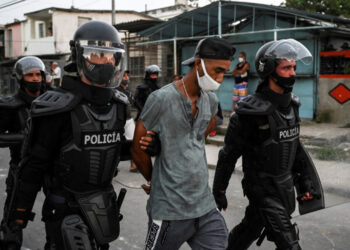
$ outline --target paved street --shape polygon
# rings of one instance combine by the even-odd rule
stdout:
[[[114,186],[118,192],[121,187],[120,182],[134,189],[129,188],[122,209],[124,218],[121,224],[121,234],[117,241],[113,242],[111,249],[120,249],[127,250],[142,249],[146,233],[147,217],[145,210],[147,195],[139,187],[143,182],[142,175],[128,172],[129,162],[122,162],[119,168],[120,172],[114,181]],[[303,249],[312,250],[346,250],[350,249],[350,244],[348,241],[348,235],[350,235],[350,206],[335,206],[332,211],[335,216],[329,216],[326,210],[318,215],[309,215],[295,218],[299,226],[301,237],[301,242]],[[236,171],[231,180],[228,193],[229,205],[227,211],[223,213],[229,229],[239,222],[243,216],[247,201],[242,195],[240,183],[241,176],[240,171]],[[40,219],[40,210],[43,200],[43,195],[39,193],[34,209],[37,215],[34,222],[29,223],[28,227],[24,232],[24,246],[32,250],[41,249],[44,243],[44,236],[43,225]],[[4,185],[8,167],[9,155],[8,150],[4,149],[0,149],[0,188],[2,198],[0,202],[1,209],[0,214],[2,216],[2,209],[5,196]],[[339,196],[331,192],[326,192],[326,207],[332,206],[350,201],[350,197]],[[253,246],[249,249],[254,249],[269,250],[274,249],[274,245],[265,240],[260,248]],[[315,161],[316,164],[331,165],[334,167],[334,163],[330,164],[324,161],[320,162]],[[211,185],[214,174],[214,170],[209,169]],[[180,250],[186,250],[191,249],[185,244]],[[326,223],[332,223],[330,226]]]

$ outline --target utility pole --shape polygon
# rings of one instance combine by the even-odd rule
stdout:
[[[112,0],[112,25],[115,25],[116,24],[115,19],[115,0]]]

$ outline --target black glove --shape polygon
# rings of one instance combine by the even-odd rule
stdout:
[[[161,145],[160,140],[158,134],[153,135],[149,134],[146,134],[146,136],[152,138],[152,140],[147,147],[146,152],[148,154],[151,156],[155,156],[159,154],[161,150]]]
[[[227,208],[228,204],[226,196],[226,194],[222,192],[218,191],[217,191],[213,193],[217,207],[220,211],[223,209],[225,210]]]
[[[13,221],[14,222],[9,222],[8,224],[2,223],[0,233],[0,249],[13,250],[20,250],[22,244],[23,236],[22,227],[23,226],[18,223]]]

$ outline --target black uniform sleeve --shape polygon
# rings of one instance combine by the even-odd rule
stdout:
[[[3,133],[9,130],[10,127],[11,129],[11,123],[12,117],[10,113],[10,111],[3,109],[0,108],[0,133]],[[14,112],[16,112],[16,110],[11,110]]]
[[[28,141],[25,145],[24,153],[25,152],[20,171],[19,178],[15,199],[14,208],[24,208],[29,211],[32,209],[37,193],[41,188],[43,183],[45,174],[49,174],[53,172],[54,162],[59,153],[60,147],[69,140],[72,138],[72,131],[69,113],[62,113],[62,114],[33,118],[28,140]]]
[[[240,120],[238,115],[236,114],[231,116],[230,120],[225,137],[225,143],[224,147],[220,150],[214,180],[213,187],[213,191],[217,192],[220,190],[226,190],[230,179],[235,167],[237,160],[242,154],[244,146],[244,126]]]

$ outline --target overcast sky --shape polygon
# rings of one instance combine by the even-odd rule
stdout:
[[[25,13],[33,11],[50,7],[55,7],[70,8],[73,4],[75,8],[84,9],[111,9],[111,0],[25,0],[21,2],[8,7],[2,8],[1,7],[8,3],[20,1],[21,0],[0,0],[0,20],[0,24],[4,24],[13,22],[15,18],[20,20],[24,19],[23,13]],[[115,2],[116,10],[127,10],[144,11],[147,4],[147,10],[158,8],[174,5],[175,0],[114,0]],[[244,2],[254,2],[272,5],[281,5],[279,4],[285,0],[247,0]],[[199,0],[200,7],[209,3],[209,0]]]

